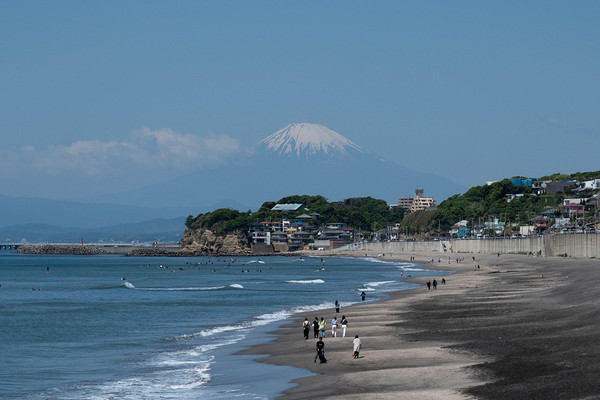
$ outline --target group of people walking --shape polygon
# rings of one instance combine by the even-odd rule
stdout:
[[[436,279],[433,279],[433,282],[429,281],[428,280],[426,284],[429,291],[430,289],[431,291],[432,286],[434,290],[437,289],[438,283]],[[442,277],[441,284],[445,284],[446,282],[447,281],[443,278]]]
[[[318,340],[316,344],[316,353],[314,361],[315,363],[318,358],[321,363],[326,363],[325,353],[324,349],[325,345],[323,339],[325,336],[326,326],[326,322],[323,317],[319,318],[315,317],[311,324],[307,317],[303,322],[303,329],[304,339],[308,341],[311,329],[312,327],[314,338]],[[344,314],[339,321],[335,315],[331,321],[331,333],[332,337],[337,337],[338,327],[341,327],[341,337],[345,337],[348,324],[348,321]],[[353,357],[358,358],[361,343],[357,334],[353,342]],[[336,314],[340,313],[340,304],[336,299],[334,305]]]
[[[312,324],[306,317],[302,326],[303,327],[304,339],[308,341],[309,337],[311,328],[312,328],[314,337],[315,339],[320,338],[324,338],[326,330],[326,322],[322,316],[320,319],[316,316],[312,322]],[[335,315],[331,321],[331,337],[337,337],[338,327],[341,327],[341,336],[345,338],[348,321],[344,314],[339,321]]]

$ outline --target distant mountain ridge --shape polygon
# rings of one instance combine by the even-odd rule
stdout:
[[[126,223],[133,223],[150,220],[160,217],[165,218],[172,218],[190,214],[190,210],[185,208],[169,207],[141,207],[129,205],[101,204],[95,203],[91,204],[68,201],[53,200],[41,198],[17,197],[11,197],[0,194],[0,227],[13,225],[32,224],[45,224],[66,227],[82,227],[93,228]]]

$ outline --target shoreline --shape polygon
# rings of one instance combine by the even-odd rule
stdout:
[[[392,257],[376,257],[384,260],[410,262],[411,255],[428,270],[453,270],[446,283],[429,292],[425,286],[391,293],[389,299],[344,307],[337,316],[346,315],[349,322],[346,338],[332,338],[329,328],[325,337],[327,364],[313,364],[315,339],[303,340],[300,326],[306,316],[310,321],[317,315],[331,321],[335,310],[297,314],[273,332],[276,338],[272,342],[251,346],[238,354],[260,355],[256,361],[305,369],[314,374],[294,381],[298,386],[284,392],[281,399],[336,398],[361,398],[368,395],[379,399],[411,399],[425,397],[451,399],[480,398],[484,399],[533,398],[545,399],[596,396],[600,393],[596,383],[600,364],[599,334],[593,329],[600,320],[595,311],[600,303],[600,289],[587,283],[600,277],[600,262],[587,259],[554,259],[516,255],[476,255],[476,264],[471,260],[472,254],[452,254],[455,258],[451,263],[427,263],[426,259],[438,260],[439,253],[409,253]],[[362,342],[361,358],[356,360],[351,357],[353,337],[358,333]],[[330,252],[328,256],[363,257],[365,253],[350,252]],[[417,278],[405,281],[422,285],[429,278]],[[456,264],[456,257],[464,257],[464,262]]]

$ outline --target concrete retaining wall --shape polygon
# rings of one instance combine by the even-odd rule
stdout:
[[[549,234],[547,235],[524,238],[507,238],[475,240],[462,240],[454,239],[446,241],[423,241],[363,243],[352,245],[357,250],[381,254],[386,253],[391,255],[395,253],[426,252],[453,253],[480,253],[491,254],[500,253],[527,254],[531,253],[549,257],[556,256],[582,257],[587,258],[593,257],[600,258],[600,234]]]

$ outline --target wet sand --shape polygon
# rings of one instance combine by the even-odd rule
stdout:
[[[446,277],[447,283],[429,291],[425,285],[428,278],[413,280],[420,288],[393,293],[388,300],[342,308],[338,318],[344,314],[349,321],[346,337],[331,338],[330,322],[335,313],[334,309],[310,314],[300,314],[276,331],[275,341],[246,349],[243,354],[262,354],[258,361],[307,369],[315,374],[297,380],[298,385],[284,393],[283,399],[335,398],[344,399],[419,399],[594,399],[600,397],[600,261],[595,259],[545,258],[515,255],[475,255],[476,263],[471,260],[472,254],[452,254],[453,262],[448,264],[448,255],[442,263],[425,264],[425,267],[457,271]],[[327,364],[314,363],[315,339],[304,340],[301,327],[305,317],[312,321],[316,315],[328,321],[325,341]],[[407,260],[414,255],[417,262],[439,257],[440,253],[422,254],[411,253],[394,259]],[[356,333],[361,337],[362,347],[359,360],[352,357],[352,342]],[[464,257],[464,262],[457,264],[455,257]]]

